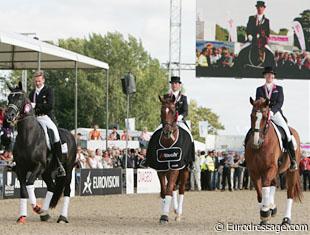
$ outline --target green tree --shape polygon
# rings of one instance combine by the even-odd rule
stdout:
[[[282,35],[286,36],[288,32],[288,29],[286,28],[281,28],[279,31],[278,35]]]
[[[246,40],[246,27],[244,26],[238,26],[237,29],[237,34],[238,42],[244,43]]]
[[[223,28],[217,24],[216,25],[216,40],[219,41],[228,41],[229,35],[228,30],[227,30]]]
[[[189,116],[188,118],[191,122],[192,134],[195,140],[204,141],[204,139],[199,136],[199,122],[202,121],[208,121],[209,125],[208,132],[210,134],[217,134],[217,130],[223,130],[224,126],[220,123],[219,118],[219,116],[213,112],[212,111],[211,109],[204,107],[198,106],[197,102],[195,100],[191,100],[189,106]]]

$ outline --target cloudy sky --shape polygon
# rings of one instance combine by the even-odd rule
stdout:
[[[8,1],[0,1],[0,30],[22,33],[36,33],[41,40],[56,40],[60,38],[77,37],[85,37],[92,32],[103,34],[118,31],[125,35],[130,34],[141,39],[145,47],[153,57],[157,58],[163,63],[167,62],[169,50],[169,5],[170,1],[166,0],[72,0],[29,0],[25,1],[12,0]],[[241,79],[201,78],[196,80],[194,70],[181,73],[186,92],[190,99],[195,99],[199,105],[209,107],[220,116],[220,120],[224,125],[226,130],[222,134],[244,134],[250,124],[249,116],[251,108],[249,104],[249,96],[254,96],[256,87],[264,83],[262,79]],[[310,142],[310,114],[309,93],[310,85],[308,81],[281,81],[277,82],[284,86],[285,98],[284,111],[291,125],[295,127],[300,133],[302,140]],[[195,63],[195,29],[196,7],[194,0],[183,0],[182,25],[182,63]],[[292,7],[278,3],[282,13],[288,14]],[[215,3],[219,6],[219,0],[210,4],[210,12],[217,12]],[[302,6],[309,0],[287,1]],[[256,1],[242,0],[253,7]],[[225,1],[225,3],[237,2],[240,6],[240,0]],[[267,5],[271,7],[271,1],[267,1]],[[274,0],[272,2],[284,2],[280,0]],[[240,16],[244,11],[240,8]]]

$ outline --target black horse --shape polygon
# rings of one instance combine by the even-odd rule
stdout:
[[[234,68],[237,77],[248,77],[257,78],[261,77],[262,72],[264,67],[275,67],[275,61],[273,52],[265,47],[261,47],[261,48],[255,44],[251,43],[252,44],[246,45],[240,50],[240,51],[235,63]]]
[[[20,182],[20,215],[17,221],[19,223],[25,223],[27,214],[27,197],[29,196],[30,202],[34,211],[39,214],[42,221],[47,221],[50,217],[48,213],[48,208],[55,208],[63,192],[64,194],[64,203],[62,211],[57,221],[68,223],[67,217],[70,193],[70,186],[72,175],[72,170],[75,162],[76,154],[76,144],[74,136],[67,130],[59,129],[59,132],[62,143],[66,143],[68,148],[67,154],[63,156],[62,161],[66,171],[66,176],[62,177],[58,177],[53,180],[53,174],[57,168],[57,163],[47,145],[44,131],[35,116],[30,102],[26,95],[22,89],[21,82],[17,88],[8,87],[11,92],[8,97],[8,108],[6,114],[6,120],[11,123],[16,124],[18,133],[16,139],[13,150],[13,155],[16,165],[13,170],[15,171]],[[47,192],[43,207],[39,206],[36,202],[36,198],[34,192],[34,182],[40,175],[47,185]]]

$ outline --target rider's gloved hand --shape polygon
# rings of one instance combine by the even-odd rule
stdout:
[[[182,121],[183,119],[183,115],[179,115],[177,119],[177,121]]]
[[[37,103],[31,103],[32,108],[35,108],[36,104]]]
[[[274,114],[273,111],[270,111],[270,116],[271,118]]]
[[[253,36],[252,35],[248,35],[248,40],[251,41],[253,40]]]

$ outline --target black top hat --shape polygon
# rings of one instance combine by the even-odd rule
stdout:
[[[276,73],[273,69],[272,67],[268,66],[269,67],[265,67],[262,74],[265,75],[267,73],[271,73],[275,75]]]
[[[180,83],[181,84],[182,83],[179,76],[172,76],[170,82],[171,83]]]
[[[254,6],[258,7],[262,7],[260,6],[265,7],[266,7],[265,2],[263,1],[257,1],[256,5]]]

